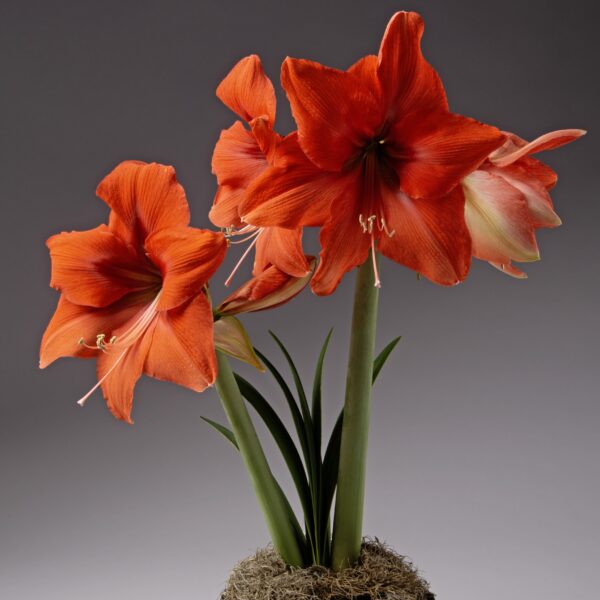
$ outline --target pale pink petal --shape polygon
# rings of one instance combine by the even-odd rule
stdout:
[[[543,151],[557,148],[573,141],[584,135],[587,131],[580,129],[565,129],[551,132],[545,134],[528,143],[513,135],[508,133],[510,137],[506,144],[490,155],[489,160],[498,167],[502,167],[513,163],[523,157]]]
[[[473,255],[483,260],[506,263],[511,259],[519,261],[534,261],[539,259],[539,253],[527,203],[522,193],[502,178],[483,170],[477,170],[462,181],[466,200],[465,209],[465,217],[473,244]]]

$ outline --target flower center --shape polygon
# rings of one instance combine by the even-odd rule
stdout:
[[[109,376],[121,362],[129,350],[142,336],[145,333],[157,314],[156,306],[157,307],[161,293],[160,290],[153,300],[141,313],[129,328],[120,336],[113,335],[106,341],[106,334],[100,333],[96,335],[96,340],[94,345],[88,345],[83,337],[78,340],[79,345],[89,349],[96,350],[109,354],[114,350],[121,351],[110,368],[98,382],[81,398],[76,402],[82,407],[87,400]]]

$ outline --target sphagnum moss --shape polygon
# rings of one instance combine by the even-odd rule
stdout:
[[[220,600],[434,600],[434,596],[429,590],[429,586],[409,560],[399,555],[376,539],[363,541],[360,557],[356,566],[336,572],[323,567],[313,567],[302,569],[287,567],[271,547],[258,551],[255,555],[240,562],[232,572]]]

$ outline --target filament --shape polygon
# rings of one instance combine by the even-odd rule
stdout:
[[[224,286],[228,287],[230,284],[234,276],[248,255],[256,244],[258,240],[264,231],[262,228],[257,230],[258,232],[252,237],[254,238],[252,242],[245,251],[242,256],[237,263],[229,276],[225,282]]]

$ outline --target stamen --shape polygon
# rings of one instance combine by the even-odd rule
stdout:
[[[131,347],[143,334],[151,323],[157,313],[156,309],[161,293],[160,291],[152,302],[143,312],[140,316],[126,332],[118,338],[116,335],[112,335],[107,345],[106,340],[106,334],[101,333],[96,336],[96,347],[86,344],[83,337],[79,339],[78,343],[88,349],[99,350],[107,354],[111,354],[106,349],[114,346],[123,347],[123,351],[117,358],[105,375],[94,385],[90,391],[76,402],[82,407],[87,400],[98,388],[114,370],[121,361]]]
[[[359,223],[363,233],[371,235],[371,252],[374,276],[374,286],[380,288],[381,286],[376,258],[375,239],[375,225],[380,232],[384,231],[390,238],[394,235],[395,231],[390,232],[383,218],[378,219],[376,215],[371,215],[365,219],[364,214],[359,214]]]
[[[371,234],[373,233],[373,228],[377,218],[376,215],[372,215],[367,218],[368,225],[368,233]]]
[[[368,229],[366,222],[362,213],[360,214],[359,215],[359,223],[362,229],[363,233],[367,233]]]
[[[246,237],[240,240],[232,241],[229,242],[232,244],[241,244],[246,242],[252,239],[260,234],[261,230],[262,229],[258,229]]]
[[[374,287],[381,288],[381,282],[379,276],[376,257],[375,242],[374,235],[371,235],[371,253],[373,266],[374,276]]]
[[[243,254],[227,279],[224,284],[227,288],[229,286],[235,274],[240,267],[243,262],[256,244],[258,240],[264,231],[264,229],[260,228],[255,236],[252,242]]]
[[[220,228],[226,237],[234,237],[242,235],[246,235],[250,233],[255,233],[261,229],[253,225],[247,224],[242,227],[238,229],[232,224],[228,227],[224,228]]]
[[[395,230],[390,231],[383,217],[381,217],[380,222],[378,226],[379,230],[385,232],[388,237],[393,237],[395,233]]]

